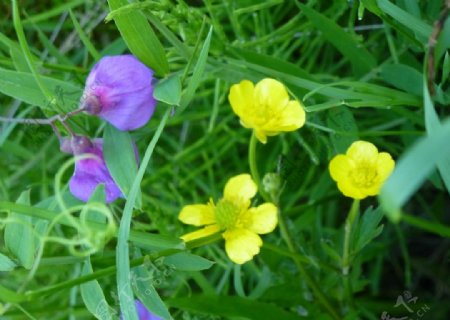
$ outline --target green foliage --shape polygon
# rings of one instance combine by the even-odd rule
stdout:
[[[102,56],[131,53],[155,71],[154,96],[159,105],[147,126],[131,132],[121,132],[96,117],[79,112],[66,121],[75,134],[104,139],[104,154],[108,169],[125,197],[106,205],[104,186],[100,185],[87,204],[71,196],[68,184],[75,160],[61,151],[59,142],[50,126],[0,121],[0,230],[3,241],[0,247],[0,319],[117,319],[121,312],[125,319],[138,319],[133,307],[135,298],[163,319],[378,319],[385,313],[398,319],[411,314],[402,306],[394,306],[406,290],[419,299],[408,305],[416,311],[427,306],[423,319],[446,319],[450,311],[448,301],[449,256],[450,124],[448,109],[450,100],[449,77],[450,18],[445,20],[435,44],[429,38],[443,12],[445,1],[387,0],[332,1],[228,0],[181,1],[90,1],[84,0],[35,2],[14,0],[0,5],[5,18],[0,21],[0,119],[17,118],[41,119],[73,111],[78,107],[87,73]],[[275,192],[283,222],[275,231],[262,237],[264,244],[259,255],[245,265],[234,265],[226,255],[221,234],[186,244],[178,238],[193,229],[177,220],[182,206],[221,199],[225,182],[234,175],[249,172],[248,151],[251,131],[243,127],[228,103],[229,86],[245,79],[255,82],[268,77],[284,82],[291,96],[301,100],[307,113],[306,125],[299,130],[269,138],[267,144],[256,145],[257,168],[262,178],[267,172],[280,179],[281,188]],[[396,168],[378,196],[362,200],[348,231],[345,227],[352,200],[341,195],[328,172],[329,160],[356,140],[367,140],[396,158]],[[58,121],[55,128],[66,137],[71,133]],[[349,240],[348,256],[344,257],[346,235]],[[136,166],[134,142],[141,158]],[[259,194],[252,205],[265,201]]]

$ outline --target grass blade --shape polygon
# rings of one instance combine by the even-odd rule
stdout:
[[[179,113],[183,112],[187,107],[193,98],[196,90],[200,84],[206,65],[212,34],[213,29],[211,27],[206,38],[204,42],[201,50],[191,78],[185,92],[182,97],[181,103],[181,107],[178,109]]]
[[[352,65],[353,72],[358,76],[361,76],[367,73],[373,69],[376,63],[374,58],[366,49],[361,47],[352,37],[333,21],[308,6],[297,3],[303,12],[313,24],[316,28],[320,30],[325,38],[330,42],[349,60]]]
[[[145,17],[141,12],[135,11],[130,11],[123,14],[118,15],[113,18],[119,31],[131,52],[140,60],[155,71],[158,75],[163,76],[169,72],[169,65],[162,45]],[[111,11],[118,9],[128,4],[127,0],[108,0]]]
[[[379,196],[380,202],[387,215],[392,221],[397,222],[401,220],[402,216],[401,208],[417,190],[437,165],[439,161],[441,161],[450,155],[448,147],[448,138],[450,135],[450,119],[447,119],[442,126],[435,130],[433,136],[429,136],[421,139],[412,146],[398,161],[394,172],[384,185]]]
[[[130,281],[130,273],[129,250],[128,243],[130,232],[130,228],[132,212],[138,193],[139,187],[148,164],[155,148],[156,144],[160,137],[171,111],[168,109],[164,115],[153,137],[148,146],[128,196],[120,223],[118,238],[116,262],[117,268],[117,285],[120,304],[120,307],[125,319],[134,320],[138,320],[134,305],[133,294]]]
[[[9,216],[11,222],[6,224],[4,234],[5,245],[12,254],[17,258],[21,265],[27,269],[31,269],[34,261],[35,245],[32,224],[32,218],[28,216],[13,212]],[[22,192],[16,203],[20,204],[30,205],[30,190]]]

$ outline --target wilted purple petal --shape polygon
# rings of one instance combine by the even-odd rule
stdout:
[[[161,318],[151,313],[139,300],[135,300],[135,304],[139,319],[140,320],[162,320]],[[121,320],[124,318],[121,315]]]
[[[91,71],[86,81],[86,86],[81,103],[88,113],[95,114],[109,122],[120,130],[133,130],[143,126],[148,122],[154,111],[156,102],[153,96],[153,88],[152,84],[153,76],[153,71],[147,67],[132,55],[121,55],[117,56],[107,56],[102,58],[94,67]]]
[[[122,195],[122,193],[112,178],[108,170],[104,159],[102,147],[102,139],[95,139],[90,145],[85,145],[85,143],[80,143],[83,145],[83,149],[77,147],[77,138],[87,138],[83,137],[76,137],[71,139],[76,140],[72,144],[72,148],[73,154],[77,155],[90,154],[95,157],[77,160],[76,159],[74,173],[69,182],[69,188],[72,194],[79,199],[85,202],[87,202],[99,184],[104,184],[105,188],[106,198],[107,203],[112,202]]]

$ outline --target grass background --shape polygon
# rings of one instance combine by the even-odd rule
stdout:
[[[56,213],[63,211],[54,195],[61,195],[67,207],[80,205],[64,188],[72,172],[59,170],[69,158],[60,152],[58,142],[49,127],[3,123],[0,132],[0,209],[2,213],[1,286],[18,294],[0,290],[4,319],[90,319],[103,298],[115,312],[122,293],[116,283],[127,283],[129,266],[117,263],[119,277],[115,277],[116,256],[130,251],[130,259],[139,264],[139,255],[151,254],[156,269],[149,265],[133,272],[148,272],[132,287],[139,298],[151,297],[152,309],[166,312],[155,291],[148,295],[145,290],[154,286],[175,319],[220,319],[329,318],[296,268],[278,230],[263,239],[268,244],[253,261],[242,266],[233,265],[223,252],[223,243],[217,242],[193,250],[194,256],[182,255],[177,258],[156,259],[161,250],[180,250],[176,237],[191,229],[176,220],[182,205],[218,199],[229,176],[249,171],[247,155],[250,132],[240,126],[227,101],[229,86],[243,79],[256,81],[269,76],[282,81],[293,95],[304,102],[308,123],[297,132],[281,135],[257,147],[259,171],[279,173],[284,184],[280,204],[299,257],[342,317],[349,319],[379,319],[384,311],[399,318],[410,314],[403,306],[394,307],[400,294],[407,290],[418,298],[414,311],[427,306],[426,319],[446,319],[449,314],[449,231],[448,162],[448,90],[450,24],[447,19],[433,52],[434,95],[428,100],[427,80],[428,40],[444,8],[444,1],[389,0],[367,1],[147,1],[119,9],[126,1],[74,1],[18,2],[15,16],[13,3],[1,3],[3,18],[0,22],[0,68],[1,116],[39,118],[75,109],[90,68],[101,56],[131,52],[157,72],[159,79],[168,79],[158,86],[160,102],[150,124],[130,134],[142,156],[166,114],[170,114],[139,185],[143,204],[133,211],[134,201],[118,200],[110,208],[122,237],[109,239],[90,259],[72,255],[66,240],[86,231],[86,227],[74,228],[69,222],[48,228]],[[353,303],[345,294],[339,266],[343,237],[343,224],[352,201],[339,194],[327,171],[328,161],[358,139],[369,140],[398,160],[397,171],[382,197],[389,219],[383,218],[378,197],[362,201],[362,215],[353,235],[354,258],[350,277],[354,293]],[[77,115],[68,122],[79,133],[102,138],[105,125],[93,116]],[[91,287],[78,286],[92,270],[98,282],[90,282]],[[60,171],[63,185],[55,190],[55,176]],[[130,236],[124,219],[127,215],[131,222]],[[115,131],[113,137],[127,139]]]

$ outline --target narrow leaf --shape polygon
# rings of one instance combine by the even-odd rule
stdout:
[[[121,310],[123,313],[125,319],[132,320],[138,320],[138,318],[134,306],[133,293],[131,289],[130,274],[129,248],[128,243],[130,235],[130,229],[132,212],[137,198],[141,182],[156,145],[166,124],[170,111],[171,110],[167,110],[147,148],[137,174],[134,180],[125,205],[120,223],[116,253],[117,277],[117,286]],[[129,307],[133,304],[133,308]]]
[[[159,101],[163,102],[171,106],[179,106],[181,97],[181,86],[180,77],[177,73],[165,79],[160,81],[155,87],[154,94],[154,98]]]
[[[154,287],[153,282],[154,278],[152,274],[146,270],[146,268],[141,266],[133,269],[132,272],[134,278],[134,289],[136,294],[138,298],[145,306],[149,310],[154,314],[166,320],[172,319],[167,307],[162,300]]]
[[[81,293],[82,298],[85,305],[88,310],[96,319],[103,320],[108,320],[112,319],[111,310],[106,300],[100,285],[97,280],[93,280],[86,283],[80,285]],[[82,271],[82,275],[88,275],[93,273],[90,258],[87,258],[84,263]]]
[[[103,150],[107,166],[113,178],[126,198],[127,198],[137,173],[137,161],[136,152],[129,133],[116,129],[113,125],[107,124],[104,131],[104,135]],[[141,208],[142,204],[142,199],[141,192],[139,187],[135,204],[137,208]]]
[[[441,128],[441,123],[436,111],[428,90],[426,78],[424,76],[423,81],[423,94],[424,98],[425,118],[425,124],[427,132],[429,136],[433,136],[437,129]],[[450,153],[448,156],[441,159],[437,162],[438,169],[440,173],[448,192],[450,193]]]
[[[167,257],[164,259],[164,263],[173,267],[178,270],[185,271],[199,271],[209,269],[214,263],[214,262],[193,254],[182,252]]]
[[[13,262],[10,258],[5,255],[1,253],[0,254],[0,272],[5,272],[13,270],[16,266],[17,266],[15,262]]]
[[[423,42],[427,40],[432,31],[432,27],[424,22],[420,19],[403,10],[388,0],[377,0],[378,5],[381,10],[385,13],[393,18],[406,27],[413,31],[419,39]]]
[[[372,70],[376,63],[374,57],[339,26],[333,21],[315,10],[303,4],[298,4],[304,13],[317,29],[321,31],[324,37],[336,47],[350,62],[353,68],[354,73],[358,76],[362,76]]]
[[[13,212],[8,215],[11,222],[6,223],[4,234],[5,245],[8,249],[18,260],[21,265],[27,269],[31,269],[34,261],[35,245],[32,223],[32,217]],[[22,192],[17,201],[18,204],[30,205],[30,190],[26,191]]]
[[[195,93],[197,89],[200,84],[206,65],[211,39],[213,29],[211,27],[205,40],[203,46],[201,50],[191,78],[185,92],[182,97],[181,106],[179,112],[182,112],[189,104],[193,98]]]
[[[278,319],[289,320],[296,320],[301,319],[300,316],[294,314],[286,311],[273,304],[265,303],[245,298],[233,296],[207,295],[198,295],[182,298],[175,298],[167,301],[169,305],[184,310],[195,312],[199,312],[228,318],[232,318],[236,317],[249,319],[268,320]]]
[[[60,110],[55,110],[40,89],[35,80],[32,74],[23,72],[12,71],[0,68],[0,92],[6,95],[25,102],[31,105],[36,105],[43,109],[58,112]],[[72,111],[78,107],[78,103],[82,93],[82,88],[70,83],[52,78],[51,77],[41,76],[42,82],[59,98],[59,102],[65,112]]]
[[[162,76],[166,75],[169,71],[169,65],[163,47],[144,15],[138,11],[131,11],[114,17],[114,20],[118,29],[131,52],[140,60],[145,64],[154,70],[158,74]],[[128,1],[124,0],[108,0],[111,11],[118,9],[128,4]]]
[[[435,130],[433,135],[420,139],[397,161],[396,168],[393,173],[384,185],[379,196],[380,202],[388,217],[394,222],[398,222],[402,218],[401,208],[417,190],[439,162],[446,158],[450,155],[450,151],[448,147],[448,138],[450,135],[450,119],[447,119],[440,127]]]

